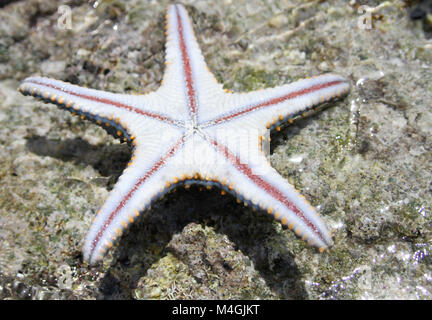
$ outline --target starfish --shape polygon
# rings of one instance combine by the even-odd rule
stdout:
[[[28,77],[21,83],[19,90],[25,95],[31,95],[63,108],[84,119],[90,120],[104,127],[108,132],[132,145],[133,153],[131,160],[111,192],[107,200],[94,218],[85,239],[83,249],[84,260],[91,265],[101,261],[108,250],[115,244],[131,223],[150,207],[151,203],[179,185],[189,186],[193,183],[207,187],[219,186],[222,194],[231,193],[241,202],[263,210],[280,222],[283,227],[293,230],[296,235],[322,252],[332,244],[330,233],[316,211],[302,195],[272,168],[263,149],[263,142],[270,129],[280,130],[281,123],[289,122],[320,103],[347,93],[350,87],[348,81],[337,75],[327,74],[264,90],[244,93],[232,93],[222,88],[206,65],[186,10],[181,4],[169,5],[166,17],[167,21],[166,66],[162,84],[158,90],[144,95],[117,94],[91,89],[44,77]]]

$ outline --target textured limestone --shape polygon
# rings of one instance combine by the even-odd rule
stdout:
[[[159,201],[130,231],[99,267],[90,268],[82,263],[81,250],[83,238],[91,220],[127,163],[131,151],[100,128],[53,107],[22,96],[15,91],[21,79],[34,74],[44,75],[103,90],[139,93],[156,89],[162,79],[164,56],[164,13],[168,1],[68,1],[72,11],[72,30],[58,29],[58,7],[66,1],[14,1],[0,8],[0,198],[0,299],[155,299],[232,298],[257,299],[431,299],[432,266],[431,159],[432,43],[425,32],[424,20],[410,21],[410,8],[405,1],[367,1],[371,15],[361,10],[362,1],[313,1],[259,0],[183,1],[193,20],[198,39],[209,66],[230,91],[244,91],[278,85],[304,77],[332,71],[352,80],[352,89],[349,96],[307,119],[302,119],[272,135],[271,164],[317,207],[333,232],[335,243],[328,253],[318,254],[265,215],[240,206],[231,196],[223,196],[216,190],[181,189]]]

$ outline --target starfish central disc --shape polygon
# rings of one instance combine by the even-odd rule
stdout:
[[[201,126],[194,120],[187,120],[189,121],[185,121],[184,126],[188,134],[192,134],[197,133],[202,130]]]

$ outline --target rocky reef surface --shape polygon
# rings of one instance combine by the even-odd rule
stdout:
[[[141,93],[158,89],[164,66],[164,14],[169,1],[87,1],[79,0],[59,1],[24,0],[3,2],[0,6],[0,235],[0,299],[432,299],[432,109],[432,43],[431,36],[432,12],[428,11],[430,1],[348,1],[254,0],[182,1],[192,17],[198,40],[210,68],[228,90],[245,91],[274,86],[330,71],[349,78],[353,88],[348,96],[272,135],[270,162],[275,168],[316,206],[333,233],[334,247],[320,255],[264,214],[238,204],[234,197],[221,195],[218,190],[180,189],[157,202],[108,255],[101,266],[90,267],[82,262],[82,242],[91,220],[130,159],[130,149],[90,122],[80,120],[54,107],[20,95],[16,90],[21,80],[30,75],[43,75],[98,89],[122,93]],[[62,15],[69,9],[71,14],[70,26]]]

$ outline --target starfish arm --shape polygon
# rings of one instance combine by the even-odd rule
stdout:
[[[296,235],[306,241],[309,245],[317,247],[321,251],[327,249],[332,243],[330,234],[324,223],[315,210],[303,196],[271,167],[263,154],[259,150],[258,146],[245,151],[245,144],[238,144],[239,150],[233,151],[235,142],[226,142],[213,138],[210,133],[206,138],[214,153],[213,157],[217,159],[213,169],[216,173],[217,180],[224,181],[223,185],[227,186],[227,190],[235,195],[239,202],[243,201],[246,205],[251,205],[259,208],[270,214],[284,226],[294,231]]]
[[[166,114],[156,111],[157,105],[161,106],[161,103],[157,103],[157,97],[156,93],[145,95],[135,95],[118,94],[97,90],[85,88],[65,82],[43,77],[29,77],[24,80],[19,87],[19,91],[25,95],[30,95],[40,98],[46,102],[55,104],[83,118],[92,120],[106,127],[112,126],[121,130],[121,124],[119,127],[119,122],[125,122],[138,116],[142,119],[146,119],[160,122],[175,126],[181,125],[181,122],[175,120]]]
[[[264,126],[268,128],[273,127],[284,121],[289,120],[323,102],[342,95],[348,92],[350,88],[348,81],[339,75],[328,74],[308,79],[301,80],[293,83],[273,88],[245,93],[235,94],[226,94],[224,100],[219,102],[218,107],[207,112],[208,118],[203,126],[212,126],[238,120],[247,118],[248,123],[256,128],[260,128]]]
[[[184,7],[179,4],[169,6],[167,14],[167,24],[166,63],[166,67],[162,84],[158,91],[165,96],[171,96],[178,101],[183,101],[184,110],[183,114],[188,114],[193,119],[197,117],[199,105],[205,105],[207,101],[211,101],[214,96],[223,94],[222,85],[218,83],[214,76],[210,71],[206,64],[202,53],[197,42],[192,26],[191,21]]]
[[[178,155],[184,146],[185,139],[185,135],[170,135],[163,145],[165,146],[160,153],[161,141],[155,140],[152,144],[147,143],[144,148],[142,144],[137,144],[134,153],[134,157],[120,178],[103,206],[98,212],[93,221],[85,238],[83,249],[84,260],[92,264],[94,264],[101,260],[105,254],[113,245],[129,226],[132,223],[138,218],[141,212],[149,208],[153,200],[160,198],[168,189],[167,183],[176,176],[178,168],[171,165],[173,161]]]

